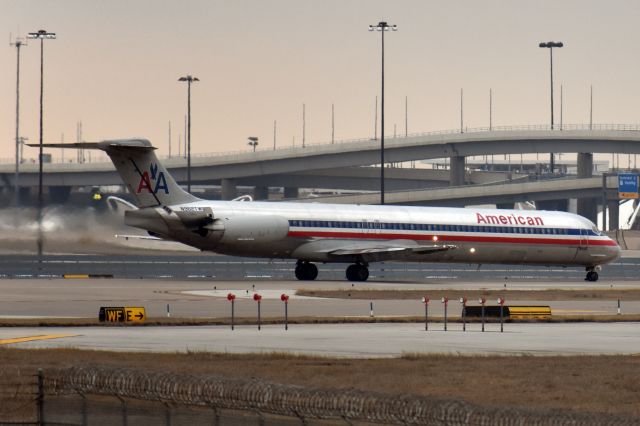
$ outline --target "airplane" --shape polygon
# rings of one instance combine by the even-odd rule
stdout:
[[[136,202],[138,208],[125,211],[125,224],[146,230],[151,237],[180,242],[200,250],[229,255],[281,259],[296,259],[295,275],[298,280],[311,281],[318,277],[318,269],[315,263],[347,263],[346,278],[350,281],[360,282],[369,279],[369,263],[381,261],[438,262],[480,264],[522,264],[580,266],[585,268],[587,281],[597,281],[602,266],[618,258],[621,250],[616,242],[601,233],[592,222],[580,216],[566,212],[375,205],[341,205],[314,203],[215,201],[200,199],[182,189],[156,157],[152,144],[147,139],[120,139],[68,144],[43,144],[49,148],[99,149],[107,153]]]

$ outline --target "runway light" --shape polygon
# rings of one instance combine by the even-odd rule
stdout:
[[[433,236],[433,241],[438,241],[438,236],[433,235],[435,236]]]
[[[475,253],[476,249],[472,247],[469,251],[471,252],[469,253]]]

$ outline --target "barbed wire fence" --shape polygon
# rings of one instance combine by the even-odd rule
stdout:
[[[177,406],[205,408],[211,424],[248,424],[246,417],[238,423],[242,415],[227,423],[221,422],[221,409],[253,415],[254,424],[283,424],[283,419],[288,418],[290,424],[309,424],[319,421],[324,425],[328,421],[351,424],[458,425],[575,425],[640,425],[639,419],[597,414],[584,414],[558,410],[544,411],[515,408],[484,407],[460,401],[407,395],[393,395],[349,389],[343,390],[313,389],[301,386],[272,383],[257,379],[237,379],[214,376],[196,376],[143,372],[138,370],[97,367],[74,367],[66,369],[46,369],[42,376],[42,389],[44,401],[44,416],[48,413],[48,406],[55,397],[78,395],[85,402],[88,396],[101,397],[100,403],[112,407],[120,407],[123,411],[122,424],[135,424],[127,416],[128,410],[145,403],[154,404],[153,412],[159,424],[163,416],[165,424],[180,424],[172,416]],[[79,411],[84,414],[80,424],[87,424],[86,402]]]
[[[38,400],[40,393],[38,387],[38,376],[32,369],[26,370],[15,368],[2,367],[0,370],[0,424],[37,424],[38,420]]]
[[[216,376],[199,376],[144,372],[139,370],[98,367],[75,367],[60,369],[46,369],[38,374],[13,371],[8,374],[0,374],[0,385],[14,384],[2,387],[0,424],[72,425],[109,424],[135,425],[140,424],[190,425],[211,424],[223,426],[253,424],[257,425],[374,424],[411,425],[501,425],[505,426],[552,425],[640,425],[640,419],[602,414],[586,414],[563,410],[537,410],[521,408],[485,407],[457,400],[409,395],[393,395],[349,389],[315,389],[294,385],[277,384],[258,379],[238,379]],[[10,407],[4,403],[9,392],[15,394],[15,403]]]

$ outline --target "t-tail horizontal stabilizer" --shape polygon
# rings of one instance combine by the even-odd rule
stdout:
[[[123,139],[121,140],[108,140],[94,143],[86,142],[63,144],[43,144],[43,148],[60,148],[93,149],[105,151],[109,156],[121,177],[136,200],[137,205],[141,208],[156,206],[174,205],[194,202],[200,199],[183,190],[158,160],[154,152],[155,149],[147,139]],[[40,144],[28,144],[29,146],[38,147]]]

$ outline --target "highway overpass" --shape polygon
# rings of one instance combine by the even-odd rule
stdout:
[[[459,186],[473,181],[465,170],[465,158],[469,156],[560,152],[578,154],[578,178],[592,177],[593,153],[613,153],[640,154],[640,127],[635,125],[566,126],[552,130],[545,126],[523,126],[426,133],[385,139],[385,158],[390,163],[450,157],[449,182],[451,186]],[[362,139],[331,144],[312,145],[246,152],[228,153],[220,155],[205,154],[192,156],[192,182],[196,184],[221,185],[223,198],[235,198],[237,185],[255,184],[257,198],[264,198],[270,185],[284,186],[287,197],[295,197],[301,184],[321,188],[326,187],[333,180],[335,185],[342,185],[348,180],[353,182],[357,179],[344,170],[331,178],[326,171],[379,164],[379,140]],[[121,181],[110,163],[69,164],[45,164],[45,185],[52,187],[52,192],[64,196],[72,186],[119,185]],[[23,164],[20,183],[24,188],[37,186],[37,164]],[[179,182],[184,183],[186,178],[186,166],[183,157],[163,160]],[[0,181],[7,188],[13,188],[13,164],[0,165]],[[595,216],[594,200],[579,202],[579,213],[591,218]],[[414,179],[410,187],[420,186]],[[376,178],[371,176],[367,179],[371,182]]]
[[[640,126],[620,125],[586,127],[565,125],[563,130],[549,130],[542,126],[527,126],[496,128],[492,130],[472,129],[466,132],[436,132],[411,135],[407,137],[385,138],[385,156],[388,163],[448,157],[453,159],[450,174],[460,181],[460,165],[464,166],[464,157],[496,154],[543,153],[555,152],[570,153],[615,153],[640,154]],[[209,183],[220,180],[284,174],[379,164],[379,140],[361,139],[334,143],[281,148],[274,150],[262,150],[220,154],[200,154],[192,156],[192,178],[194,183]],[[71,164],[53,163],[45,165],[46,185],[57,186],[104,185],[119,184],[120,180],[111,163],[99,163]],[[184,158],[162,159],[180,183],[186,179],[186,166]],[[22,164],[21,185],[34,187],[37,183],[37,164]],[[3,184],[12,186],[14,165],[10,164],[1,164],[0,169]]]

